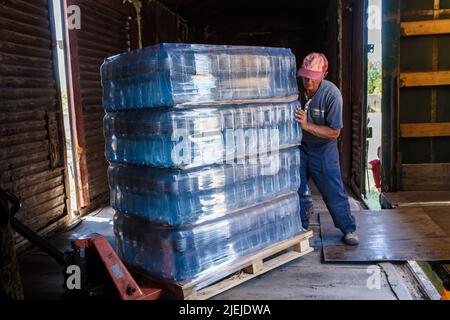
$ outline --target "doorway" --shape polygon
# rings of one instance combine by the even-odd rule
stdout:
[[[367,120],[366,167],[365,171],[366,177],[366,202],[370,209],[380,209],[379,197],[381,189],[381,125],[382,121],[381,112],[382,82],[382,46],[381,35],[382,23],[381,19],[382,13],[382,0],[369,0],[367,12],[368,18],[367,22],[368,36],[367,85]]]

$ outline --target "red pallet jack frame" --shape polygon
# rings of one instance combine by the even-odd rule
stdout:
[[[6,202],[1,204],[6,206],[5,208],[1,207],[1,212],[5,212],[10,215],[9,220],[11,228],[39,248],[45,252],[63,267],[64,285],[67,289],[67,281],[70,275],[67,273],[69,267],[78,266],[81,274],[82,284],[80,289],[74,289],[66,291],[67,295],[63,295],[63,298],[67,297],[80,297],[85,298],[100,297],[100,298],[108,296],[123,300],[154,300],[160,298],[163,292],[162,288],[149,280],[145,278],[136,281],[119,258],[114,250],[105,237],[99,234],[94,234],[71,241],[72,251],[62,252],[48,241],[43,238],[25,225],[14,216],[23,205],[20,201],[13,193],[0,189],[1,196]],[[14,261],[17,257],[11,257]]]
[[[152,282],[144,278],[138,284],[127,269],[105,237],[99,234],[95,234],[84,238],[77,239],[72,241],[72,247],[77,255],[84,249],[86,261],[88,268],[94,268],[98,270],[105,268],[107,272],[107,278],[113,283],[113,287],[117,290],[117,294],[121,300],[155,300],[161,297],[162,293],[162,289]],[[100,264],[103,266],[94,266],[94,264]]]

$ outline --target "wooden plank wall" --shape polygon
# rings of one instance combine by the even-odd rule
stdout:
[[[444,179],[441,177],[450,177],[450,163],[441,163],[439,164],[406,164],[402,165],[403,183],[403,191],[418,191],[441,190],[450,190],[450,179]],[[450,193],[449,191],[447,200],[450,200]]]
[[[446,168],[450,162],[450,110],[449,106],[450,96],[450,2],[445,0],[400,0],[400,14],[401,18],[400,27],[401,43],[400,47],[399,108],[399,144],[401,172],[400,177],[400,186],[402,190],[450,190],[450,171]]]
[[[32,2],[23,0],[0,1],[0,187],[8,190],[19,196],[24,204],[16,216],[28,226],[44,235],[64,224],[67,217],[66,202],[62,128],[57,90],[54,78],[54,69],[52,49],[52,41],[47,0],[36,0]],[[16,237],[16,243],[23,243],[22,237]]]

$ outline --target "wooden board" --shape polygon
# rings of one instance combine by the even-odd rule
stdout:
[[[450,122],[443,122],[441,123],[416,123],[400,124],[400,135],[402,138],[423,137],[439,137],[450,136]]]
[[[422,208],[431,219],[450,237],[450,206],[431,206],[427,207]]]
[[[313,237],[313,231],[303,232],[292,238],[273,245],[255,254],[230,263],[230,264],[221,266],[214,276],[208,274],[187,282],[179,283],[172,282],[155,278],[146,277],[158,283],[176,296],[177,298],[187,300],[205,300],[219,294],[240,284],[265,273],[313,251],[309,243],[309,239]]]
[[[355,247],[347,246],[342,242],[342,233],[334,227],[331,217],[327,214],[320,214],[322,242],[325,261],[353,262],[396,261],[437,261],[450,260],[450,236],[421,208],[401,208],[389,210],[354,212],[361,244]]]
[[[393,208],[402,207],[423,207],[450,206],[450,191],[402,191],[398,192],[386,192],[382,195]]]
[[[431,71],[429,72],[406,72],[400,74],[400,87],[412,87],[429,86],[433,86],[450,85],[450,71]]]
[[[450,33],[450,19],[436,19],[432,20],[415,21],[407,22],[401,22],[401,30],[402,36],[408,36],[429,35],[446,34]]]

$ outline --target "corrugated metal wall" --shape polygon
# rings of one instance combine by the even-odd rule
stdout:
[[[62,128],[59,112],[59,104],[54,75],[52,55],[52,41],[47,0],[24,1],[20,0],[0,1],[0,187],[11,191],[21,198],[24,204],[17,217],[33,229],[46,233],[64,222],[62,218],[66,217],[66,204],[63,151]]]
[[[84,134],[84,146],[80,146],[86,163],[87,175],[88,205],[81,209],[82,213],[86,213],[101,206],[109,203],[109,192],[106,173],[108,168],[104,153],[105,144],[102,130],[103,126],[102,121],[104,114],[102,103],[102,91],[100,79],[100,67],[103,62],[104,58],[130,50],[130,11],[131,5],[122,5],[122,1],[99,1],[75,0],[67,3],[78,5],[81,10],[81,30],[71,30],[70,41],[72,56],[72,69],[74,76],[75,95],[81,96],[81,105],[77,105],[76,108],[82,108],[81,119],[77,119],[77,128],[80,134]]]
[[[172,8],[168,7],[159,1],[153,0],[142,0],[142,27],[143,47],[163,42],[176,42],[199,43],[205,43],[205,30],[195,26],[181,16]]]

